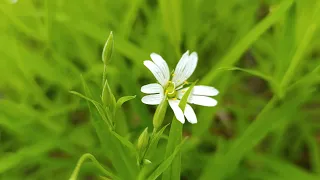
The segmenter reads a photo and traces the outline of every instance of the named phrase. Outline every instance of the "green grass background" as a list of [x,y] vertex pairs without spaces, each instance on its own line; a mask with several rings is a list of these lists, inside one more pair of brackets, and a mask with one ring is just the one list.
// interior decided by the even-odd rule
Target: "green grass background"
[[[99,0],[21,0],[12,5],[5,0],[0,2],[0,179],[68,179],[81,155],[88,152],[93,154],[103,165],[112,169],[107,146],[101,146],[94,128],[90,122],[90,113],[85,101],[69,93],[70,89],[82,92],[81,74],[88,83],[95,96],[99,96],[103,69],[101,55],[104,43],[112,30],[114,35],[114,51],[111,62],[107,69],[107,76],[116,98],[126,95],[138,95],[135,99],[124,105],[124,109],[117,118],[117,132],[134,143],[138,136],[146,126],[152,128],[152,118],[155,108],[143,104],[140,99],[143,95],[140,91],[141,86],[155,81],[154,76],[142,65],[152,51],[161,54],[172,70],[185,50],[196,51],[199,55],[198,67],[190,80],[200,79],[198,84],[210,85],[219,89],[218,106],[213,108],[195,107],[199,124],[193,125],[186,123],[183,127],[183,135],[189,137],[182,149],[182,162],[181,179],[189,180],[196,179],[206,180],[217,179],[320,179],[320,38],[319,34],[320,14],[320,2],[316,0]],[[98,179],[101,172],[88,162],[82,168],[78,179]],[[166,136],[159,145],[157,155],[161,161],[165,157]],[[171,121],[173,113],[168,109],[165,124]]]

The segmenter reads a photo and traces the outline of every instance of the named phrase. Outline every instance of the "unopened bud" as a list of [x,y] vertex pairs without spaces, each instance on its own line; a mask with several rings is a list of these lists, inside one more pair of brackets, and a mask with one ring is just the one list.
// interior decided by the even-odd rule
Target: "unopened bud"
[[111,31],[109,36],[104,46],[104,47],[102,55],[102,60],[105,66],[110,62],[113,50],[114,44],[113,35],[112,31]]
[[141,134],[138,140],[137,147],[137,149],[141,152],[145,150],[149,142],[149,138],[148,129],[147,127]]
[[168,102],[166,98],[166,96],[163,100],[158,106],[156,110],[155,114],[153,118],[153,125],[155,130],[158,130],[161,126],[163,122],[166,112],[168,104]]
[[104,105],[110,108],[111,111],[115,110],[116,105],[116,101],[114,96],[112,92],[108,83],[107,79],[106,78],[102,92],[102,94],[101,98]]

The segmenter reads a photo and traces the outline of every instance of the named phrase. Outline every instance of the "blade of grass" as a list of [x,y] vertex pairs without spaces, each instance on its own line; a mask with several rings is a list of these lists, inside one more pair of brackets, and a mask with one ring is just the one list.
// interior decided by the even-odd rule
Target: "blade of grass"
[[283,97],[288,85],[295,75],[296,72],[299,64],[300,64],[303,56],[307,48],[309,43],[311,40],[316,29],[316,24],[312,24],[307,30],[295,53],[290,64],[288,69],[283,77],[282,81],[280,85],[281,89],[280,93],[280,97]]
[[[218,162],[214,160],[209,162],[203,174],[200,179],[207,179],[213,177],[216,179],[224,179],[233,172],[234,172],[240,162],[245,155],[258,143],[280,122],[287,121],[295,114],[291,112],[297,112],[297,108],[305,101],[310,97],[312,91],[308,91],[287,101],[279,107],[274,107],[276,102],[276,97],[272,98],[255,120],[247,129],[232,145],[229,150],[222,159],[218,161]],[[277,123],[270,124],[270,120],[274,120],[272,119],[277,119]]]
[[182,13],[181,12],[181,7],[182,1],[180,0],[170,1],[172,0],[159,0],[160,7],[163,19],[163,25],[168,36],[170,41],[174,47],[177,57],[180,57],[181,53],[180,51],[181,31],[181,22],[182,24],[181,17]]
[[222,59],[222,60],[217,63],[215,67],[212,68],[209,72],[200,82],[200,84],[209,84],[218,76],[221,71],[217,71],[218,68],[223,67],[233,66],[239,59],[242,54],[268,29],[285,14],[288,9],[289,9],[293,2],[293,0],[285,0],[272,12],[263,20],[258,24],[229,51],[227,53]]
[[149,176],[147,180],[156,180],[170,165],[179,152],[181,152],[181,148],[186,140],[185,138],[184,140],[179,143],[181,144],[178,144],[171,155],[159,165],[157,169],[155,169],[155,171]]
[[315,180],[316,180],[320,178],[320,177],[318,177],[313,174],[311,174],[293,165],[275,158],[274,157],[257,155],[251,155],[252,160],[257,161],[263,161],[260,163],[262,163],[267,166],[268,169],[275,172],[280,176],[285,179],[289,179],[287,180],[294,179]]

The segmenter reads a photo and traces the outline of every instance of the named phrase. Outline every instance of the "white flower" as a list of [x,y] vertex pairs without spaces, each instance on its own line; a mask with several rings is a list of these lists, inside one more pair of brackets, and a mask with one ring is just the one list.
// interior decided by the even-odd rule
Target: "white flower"
[[[150,70],[155,77],[159,83],[154,83],[142,86],[141,89],[142,92],[148,94],[142,98],[142,102],[146,104],[153,105],[157,105],[161,103],[166,94],[170,106],[174,112],[176,117],[181,123],[185,123],[185,117],[191,124],[197,123],[197,119],[194,111],[190,105],[188,104],[185,107],[184,112],[180,109],[179,104],[181,99],[188,88],[189,87],[183,88],[183,86],[187,84],[186,80],[191,76],[195,69],[197,64],[198,59],[197,52],[192,52],[189,56],[189,51],[183,54],[180,60],[177,65],[171,79],[170,72],[166,61],[159,55],[153,52],[150,56],[152,61],[148,60],[144,61],[144,65]],[[211,107],[217,105],[217,101],[209,96],[215,96],[219,93],[218,90],[212,87],[199,85],[194,87],[188,98],[188,103]]]

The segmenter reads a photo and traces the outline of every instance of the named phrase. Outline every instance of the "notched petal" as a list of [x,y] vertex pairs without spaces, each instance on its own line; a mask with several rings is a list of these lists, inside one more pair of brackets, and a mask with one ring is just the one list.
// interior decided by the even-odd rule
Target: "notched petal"
[[160,104],[160,103],[164,97],[162,94],[154,94],[152,95],[148,95],[144,96],[141,100],[144,104],[152,105],[156,105]]
[[179,122],[180,121],[183,125],[185,122],[185,120],[184,115],[182,110],[180,109],[179,104],[180,101],[178,100],[169,100],[169,104],[172,109],[174,112],[175,116]]
[[163,91],[163,89],[161,85],[157,83],[151,83],[153,84],[148,84],[141,87],[141,92],[148,94],[158,93],[162,93]]
[[217,101],[215,99],[205,96],[191,95],[188,100],[188,102],[192,104],[196,104],[198,105],[212,107],[217,105]]
[[188,104],[187,103],[184,111],[184,114],[186,118],[188,121],[189,122],[193,124],[197,123],[197,118],[195,113],[192,107]]

